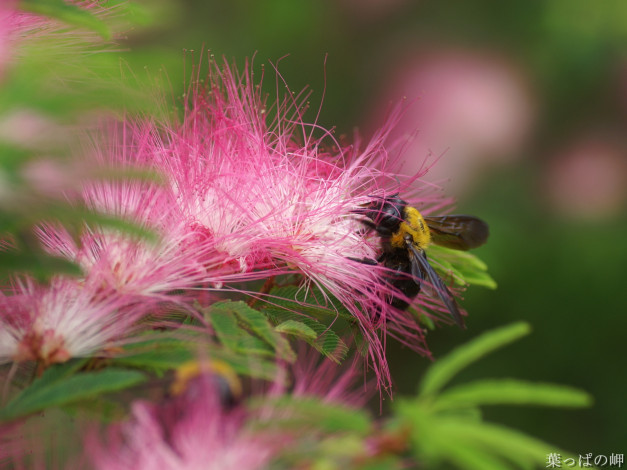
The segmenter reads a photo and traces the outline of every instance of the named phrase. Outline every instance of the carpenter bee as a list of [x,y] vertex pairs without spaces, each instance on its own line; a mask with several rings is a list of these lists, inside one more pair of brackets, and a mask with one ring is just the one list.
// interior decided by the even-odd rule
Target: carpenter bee
[[209,386],[215,390],[221,404],[226,409],[230,409],[239,403],[242,395],[242,384],[239,378],[231,366],[224,362],[218,360],[208,361],[203,361],[193,360],[182,364],[175,370],[175,378],[170,387],[170,396],[175,397],[183,395],[194,397],[199,394],[204,393],[205,388]]
[[382,252],[376,262],[389,269],[386,281],[402,294],[403,298],[393,297],[389,304],[402,310],[408,307],[407,299],[412,299],[419,294],[422,282],[426,281],[431,284],[459,327],[465,327],[458,305],[450,291],[429,262],[425,251],[431,243],[458,250],[469,250],[485,243],[489,234],[488,224],[476,217],[464,215],[454,215],[431,217],[425,217],[415,208],[410,206],[396,194],[372,202],[367,206],[354,212],[368,217],[364,223],[376,231],[382,238]]

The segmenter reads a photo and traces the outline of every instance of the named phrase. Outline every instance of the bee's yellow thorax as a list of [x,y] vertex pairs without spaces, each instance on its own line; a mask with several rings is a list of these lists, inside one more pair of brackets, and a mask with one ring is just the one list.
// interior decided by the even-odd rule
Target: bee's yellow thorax
[[404,210],[404,219],[399,228],[390,238],[390,244],[395,248],[406,248],[405,235],[408,234],[412,237],[414,245],[419,249],[425,250],[431,242],[431,235],[426,222],[418,210],[412,207],[407,206]]

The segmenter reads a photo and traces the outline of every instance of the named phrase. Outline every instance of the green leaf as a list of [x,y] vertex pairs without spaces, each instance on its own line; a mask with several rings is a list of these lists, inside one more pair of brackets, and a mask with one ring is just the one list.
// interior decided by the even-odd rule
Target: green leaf
[[[92,399],[101,394],[122,390],[146,380],[146,376],[140,372],[127,370],[110,368],[100,372],[88,372],[60,378],[56,374],[54,380],[42,377],[33,383],[34,391],[27,389],[22,393],[18,395],[0,411],[0,420],[11,420],[44,410],[51,407],[57,407],[87,399]],[[40,379],[44,384],[38,383]]]
[[291,311],[279,308],[272,305],[266,305],[262,311],[266,314],[276,323],[283,324],[289,322],[301,323],[315,334],[315,337],[303,337],[304,340],[322,354],[339,364],[346,356],[348,352],[348,347],[335,332],[326,325],[313,318],[308,317]]
[[318,335],[314,330],[305,324],[305,323],[293,320],[288,320],[280,324],[275,327],[275,331],[285,334],[293,335],[306,340],[311,341],[317,339]]
[[419,400],[400,400],[395,407],[404,424],[411,430],[412,449],[419,460],[435,463],[449,461],[457,467],[470,469],[491,468],[496,470],[512,468],[507,462],[513,462],[517,468],[533,468],[544,462],[547,453],[559,451],[553,446],[514,430],[502,426],[484,422],[466,413],[436,413]]
[[296,359],[286,339],[276,332],[266,316],[262,313],[252,308],[242,301],[225,303],[217,308],[226,308],[230,309],[237,315],[238,319],[252,331],[275,349],[279,353],[281,357],[288,359]]
[[164,334],[136,343],[126,345],[123,352],[113,360],[113,364],[144,369],[160,373],[169,370],[174,369],[187,362],[196,359],[198,343],[195,338],[174,338]]
[[458,441],[451,441],[440,446],[440,459],[453,463],[457,468],[471,470],[509,470],[511,467],[501,460],[495,457],[488,452],[474,446]]
[[27,388],[21,391],[19,396],[23,398],[27,397],[31,394],[36,392],[41,389],[47,387],[72,375],[86,364],[88,359],[84,358],[79,359],[73,359],[64,363],[52,365],[45,370],[42,375],[38,378]]
[[105,39],[110,39],[111,34],[106,24],[87,10],[71,4],[67,3],[63,0],[21,0],[19,5],[20,9],[52,18],[58,19],[66,23],[89,29],[99,34]]
[[278,368],[276,360],[268,360],[258,356],[247,356],[233,353],[222,348],[211,348],[209,354],[211,358],[223,361],[229,365],[238,375],[245,375],[270,381],[276,380],[278,375]]
[[113,360],[113,364],[139,368],[153,372],[160,373],[177,368],[187,362],[197,360],[200,354],[206,351],[208,357],[225,362],[238,374],[270,380],[277,376],[275,360],[267,361],[258,356],[243,354],[229,350],[223,345],[210,342],[204,334],[190,331],[183,333],[180,330],[174,334],[168,332],[148,334],[145,340],[124,346],[124,352]]
[[336,320],[338,317],[351,322],[354,320],[353,316],[341,302],[328,293],[324,293],[317,288],[313,286],[307,289],[295,286],[285,286],[272,289],[269,297],[267,301],[267,305],[274,308],[278,307],[283,309],[321,319],[325,318]]
[[573,388],[554,384],[534,383],[513,379],[478,380],[469,384],[459,385],[440,394],[434,404],[436,410],[470,406],[508,404],[521,405],[534,405],[564,407],[583,407],[591,405],[592,399],[589,394]]
[[452,419],[443,419],[438,422],[437,432],[451,441],[460,443],[490,452],[508,460],[515,462],[521,466],[536,466],[543,463],[546,455],[552,452],[562,452],[554,446],[522,433],[500,425],[481,422],[473,422],[450,418]]
[[206,313],[207,318],[214,328],[221,342],[233,350],[247,353],[262,354],[268,351],[268,346],[280,357],[290,362],[296,360],[296,355],[292,350],[286,338],[276,331],[264,314],[252,308],[242,301],[224,301],[213,304]]
[[[256,399],[251,402],[251,407],[263,410],[264,415],[269,416],[271,426],[277,426],[281,429],[289,428],[295,431],[305,432],[312,427],[317,428],[329,433],[344,432],[355,433],[359,435],[366,435],[372,428],[372,421],[366,412],[360,409],[356,409],[342,404],[328,403],[323,402],[317,398],[307,397],[282,396],[277,398]],[[277,411],[276,415],[270,412],[273,408]]]
[[444,278],[449,278],[451,273],[456,284],[462,286],[466,284],[477,285],[493,289],[497,287],[495,280],[487,273],[488,266],[474,254],[467,252],[448,248],[436,245],[429,246],[429,255],[432,260],[436,261],[433,265],[434,269]]
[[435,394],[451,380],[459,371],[493,351],[502,347],[526,335],[530,332],[530,327],[528,323],[520,322],[511,325],[487,332],[476,338],[470,342],[457,348],[446,356],[437,361],[426,373],[421,383],[420,392],[421,396]]
[[45,281],[55,274],[63,274],[71,276],[80,276],[82,272],[79,266],[74,263],[63,258],[52,256],[42,252],[36,252],[20,250],[21,251],[0,251],[0,279],[18,273],[28,273],[36,279],[40,281]]
[[238,320],[232,311],[225,308],[220,308],[220,303],[214,305],[205,312],[205,317],[212,326],[220,342],[228,348],[234,351],[239,351],[242,336],[249,336],[248,332],[244,331],[239,327]]

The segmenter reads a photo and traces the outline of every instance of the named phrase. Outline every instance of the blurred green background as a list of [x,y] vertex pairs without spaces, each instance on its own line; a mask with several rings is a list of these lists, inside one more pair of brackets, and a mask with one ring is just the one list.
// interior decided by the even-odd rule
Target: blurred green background
[[[429,154],[442,157],[427,179],[440,181],[446,192],[457,196],[459,211],[481,216],[491,223],[491,242],[476,252],[488,263],[499,290],[470,289],[463,304],[470,313],[466,332],[450,327],[431,332],[428,341],[436,357],[485,330],[522,319],[532,323],[533,335],[470,369],[459,380],[481,377],[513,377],[572,385],[591,392],[596,403],[590,410],[563,410],[494,408],[487,411],[488,418],[513,426],[579,454],[625,453],[627,438],[625,343],[627,304],[622,289],[627,268],[626,215],[627,1],[554,0],[550,2],[363,0],[234,0],[230,2],[186,0],[145,2],[157,20],[150,28],[130,34],[126,43],[136,54],[127,56],[133,67],[145,67],[150,75],[166,69],[175,94],[180,91],[184,60],[204,48],[240,63],[255,54],[255,64],[274,62],[292,91],[308,86],[313,89],[311,120],[326,90],[319,124],[350,136],[356,125],[364,136],[383,123],[386,105],[405,96],[412,104],[400,124],[396,137],[420,131],[404,153],[408,172]],[[388,346],[399,394],[412,394],[428,361],[395,345]],[[266,65],[266,85],[275,86],[274,76]]]

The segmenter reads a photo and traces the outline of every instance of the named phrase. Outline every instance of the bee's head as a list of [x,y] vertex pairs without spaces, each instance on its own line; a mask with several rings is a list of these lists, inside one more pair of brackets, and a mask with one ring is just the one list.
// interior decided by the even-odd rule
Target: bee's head
[[398,225],[403,219],[403,212],[408,203],[400,198],[398,194],[387,197],[381,197],[373,196],[374,200],[362,209],[354,212],[362,214],[371,219],[376,226],[391,230],[395,230]]

